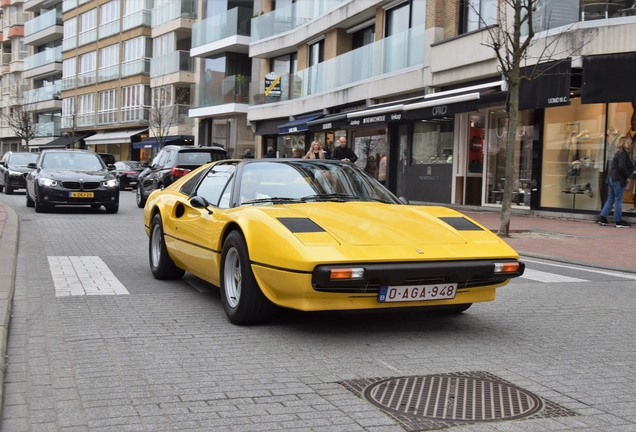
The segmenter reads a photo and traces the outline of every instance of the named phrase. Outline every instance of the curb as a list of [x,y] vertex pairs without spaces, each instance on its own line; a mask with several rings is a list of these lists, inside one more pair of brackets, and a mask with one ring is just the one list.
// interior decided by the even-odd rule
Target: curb
[[2,403],[4,395],[4,379],[6,368],[6,359],[7,343],[12,306],[13,295],[15,288],[15,273],[17,261],[17,252],[19,225],[18,219],[15,212],[11,207],[0,207],[0,212],[6,212],[6,219],[4,227],[0,233],[0,260],[3,264],[0,268],[0,368],[0,417],[2,414]]

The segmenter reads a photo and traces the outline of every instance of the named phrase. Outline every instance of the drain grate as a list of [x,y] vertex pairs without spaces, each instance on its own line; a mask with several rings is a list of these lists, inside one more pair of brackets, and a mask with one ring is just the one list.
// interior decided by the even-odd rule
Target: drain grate
[[576,415],[574,412],[543,399],[532,393],[486,372],[466,372],[462,373],[352,380],[340,383],[397,420],[407,431],[420,431],[471,423],[491,422],[513,420],[525,418],[544,418]]

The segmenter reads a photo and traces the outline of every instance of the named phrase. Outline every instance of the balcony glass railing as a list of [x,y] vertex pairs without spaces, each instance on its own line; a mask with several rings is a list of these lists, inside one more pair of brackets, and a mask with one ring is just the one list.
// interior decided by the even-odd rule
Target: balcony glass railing
[[119,19],[103,24],[98,27],[98,39],[100,39],[119,33],[120,29],[120,20]]
[[192,126],[194,123],[194,119],[189,117],[189,111],[192,107],[189,105],[169,105],[158,109],[154,108],[151,113],[150,122],[151,123],[161,124],[168,127],[177,126]]
[[245,77],[244,84],[240,78],[237,82],[237,76],[230,76],[222,79],[212,80],[202,83],[191,85],[191,99],[193,103],[192,108],[199,108],[234,103],[249,103],[248,88],[250,77]]
[[237,7],[226,12],[194,23],[192,29],[192,48],[197,47],[229,37],[238,35],[243,36],[250,36],[250,19],[252,18],[253,10],[247,8]]
[[57,25],[63,25],[62,17],[62,13],[57,11],[55,8],[35,18],[25,22],[24,29],[24,35],[25,37],[54,26]]
[[78,88],[79,86],[83,86],[95,84],[96,80],[96,72],[97,71],[93,70],[92,71],[82,72],[78,74],[77,84]]
[[348,0],[299,0],[292,4],[265,14],[254,17],[251,21],[251,40],[252,42],[286,32],[303,25],[333,9],[342,3]]
[[55,48],[47,49],[45,51],[29,56],[24,59],[24,70],[32,69],[49,64],[57,62],[62,62],[62,47],[60,46]]
[[73,77],[64,77],[62,80],[62,90],[66,90],[73,89],[76,87],[77,80],[75,76],[71,76]]
[[18,25],[22,25],[26,22],[29,21],[30,17],[29,13],[25,12],[17,12],[15,13],[11,13],[9,16],[9,26]]
[[3,53],[1,56],[2,66],[5,66],[10,64],[11,63],[12,57],[11,53]]
[[30,104],[46,101],[53,100],[61,100],[61,84],[55,84],[47,86],[30,90],[24,91],[23,98],[25,103]]
[[189,51],[175,51],[175,52],[159,57],[151,59],[150,68],[150,76],[153,78],[177,72],[193,72],[194,68],[193,61]]
[[98,82],[102,82],[111,80],[119,78],[119,65],[112,65],[114,66],[105,67],[98,69]]
[[95,28],[90,30],[83,32],[78,35],[78,46],[80,46],[93,42],[97,39],[97,29]]
[[132,107],[122,107],[121,112],[121,122],[138,122],[147,124],[149,117],[150,107],[146,106],[134,106]]
[[195,0],[174,0],[153,9],[152,12],[152,27],[155,27],[170,21],[180,18],[184,18],[193,19],[197,18],[197,6],[198,2]]
[[[76,121],[77,127],[83,127],[94,126],[95,124],[95,116],[94,112],[92,113],[82,113],[77,115],[77,119]],[[72,127],[70,126],[64,126],[67,127]]]
[[67,51],[76,48],[77,44],[77,38],[76,36],[72,36],[66,39],[63,39],[62,44],[62,51]]
[[127,76],[141,74],[150,74],[150,59],[146,58],[136,59],[131,61],[127,61],[122,63],[122,69],[121,73],[122,77]]
[[331,90],[338,87],[350,85],[356,82],[422,64],[424,57],[424,24],[373,43],[351,51],[293,74],[281,76],[281,97],[266,97],[264,93],[264,85],[262,81],[250,84],[250,94],[253,100],[252,104],[263,104],[305,97],[314,94]]
[[78,5],[78,1],[76,0],[65,0],[63,1],[62,10],[64,12],[69,11],[69,10],[77,8]]
[[128,15],[124,16],[122,20],[122,31],[141,26],[146,26],[150,27],[152,20],[152,14],[153,0],[145,0],[143,9]]
[[[567,0],[541,0],[536,2],[536,7],[533,17],[533,28],[535,32],[546,30],[572,24],[581,21],[586,21],[626,17],[636,17],[636,3],[632,0],[594,1],[581,0],[578,6],[572,6],[572,2]],[[523,35],[527,35],[528,31],[527,26],[521,30]]]
[[57,121],[38,123],[36,125],[36,136],[41,137],[61,136],[61,120],[55,120]]

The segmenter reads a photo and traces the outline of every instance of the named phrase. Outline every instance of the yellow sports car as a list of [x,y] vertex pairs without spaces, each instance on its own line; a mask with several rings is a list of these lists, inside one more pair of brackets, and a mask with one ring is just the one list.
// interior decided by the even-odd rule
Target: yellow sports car
[[458,212],[442,207],[408,205],[355,165],[335,160],[297,159],[254,159],[245,161],[225,160],[203,166],[163,190],[157,190],[150,195],[144,208],[144,225],[149,238],[149,260],[152,273],[158,279],[179,279],[186,271],[220,288],[223,305],[230,321],[238,325],[264,321],[277,306],[306,311],[372,309],[405,307],[442,306],[450,312],[463,312],[473,303],[494,300],[496,288],[523,274],[524,266],[513,249],[491,232]]

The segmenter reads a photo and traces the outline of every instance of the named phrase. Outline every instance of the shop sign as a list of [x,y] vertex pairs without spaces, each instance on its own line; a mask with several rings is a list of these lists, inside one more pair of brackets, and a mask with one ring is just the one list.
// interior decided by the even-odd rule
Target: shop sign
[[281,97],[281,78],[273,72],[271,72],[265,76],[264,85],[265,88],[264,93],[266,97]]
[[351,126],[369,125],[371,124],[384,123],[388,122],[399,121],[402,119],[403,115],[402,113],[394,113],[392,114],[387,114],[379,115],[357,118],[350,119],[349,124]]
[[408,111],[406,116],[408,120],[422,120],[445,117],[452,117],[456,114],[467,112],[476,111],[478,108],[478,100],[472,100],[474,101],[458,102],[460,103],[438,105],[430,107],[412,110]]

